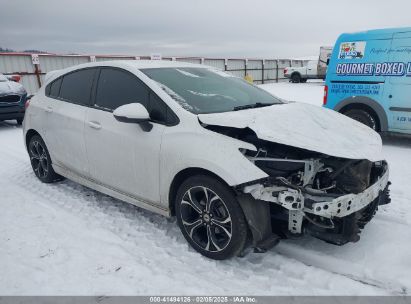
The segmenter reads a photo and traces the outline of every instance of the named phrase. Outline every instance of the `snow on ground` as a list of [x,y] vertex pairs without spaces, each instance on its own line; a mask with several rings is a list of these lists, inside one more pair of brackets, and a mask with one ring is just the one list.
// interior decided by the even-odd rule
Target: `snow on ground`
[[306,83],[291,83],[287,82],[273,83],[260,85],[260,87],[266,90],[279,98],[291,101],[299,101],[315,105],[322,105],[323,98],[323,94],[324,82],[319,80],[310,80]]
[[[43,184],[37,180],[31,170],[28,158],[23,144],[21,128],[10,122],[0,122],[0,238],[0,295],[102,295],[181,294],[304,295],[362,295],[409,294],[411,289],[411,228],[411,187],[410,142],[391,140],[384,144],[384,153],[391,166],[392,204],[382,207],[372,222],[367,225],[358,243],[337,247],[309,237],[297,240],[282,241],[279,246],[264,254],[251,253],[245,257],[219,262],[206,259],[190,248],[180,233],[174,219],[167,219],[98,193],[68,180],[54,184]],[[320,104],[322,99],[322,86],[317,83],[298,84],[280,83],[263,87],[283,98]]]

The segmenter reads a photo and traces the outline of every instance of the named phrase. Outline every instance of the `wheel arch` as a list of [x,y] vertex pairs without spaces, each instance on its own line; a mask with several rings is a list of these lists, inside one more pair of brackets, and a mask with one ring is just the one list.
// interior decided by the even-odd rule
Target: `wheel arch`
[[41,136],[37,131],[33,129],[29,129],[26,133],[25,138],[26,149],[28,149],[30,139],[35,135],[37,135],[41,137]]
[[339,112],[343,114],[349,110],[354,109],[359,109],[368,111],[371,114],[378,120],[379,131],[384,132],[388,131],[388,120],[386,112],[382,106],[376,101],[368,97],[361,96],[357,97],[351,97],[343,100],[337,104],[334,108],[334,110]]
[[191,176],[199,175],[203,175],[215,178],[230,189],[237,198],[240,208],[244,215],[246,222],[248,235],[250,243],[253,247],[264,251],[276,245],[280,238],[272,231],[270,211],[269,202],[257,201],[249,195],[238,195],[231,186],[218,175],[208,170],[197,167],[191,167],[180,171],[175,177],[172,182],[169,193],[169,201],[170,215],[175,217],[175,197],[179,187],[185,180]]
[[177,193],[179,187],[185,180],[191,176],[198,175],[204,175],[209,176],[215,178],[228,187],[231,188],[225,180],[218,175],[213,172],[209,170],[198,167],[190,167],[182,170],[176,174],[172,181],[170,185],[168,196],[168,202],[170,213],[173,217],[175,214],[175,197]]

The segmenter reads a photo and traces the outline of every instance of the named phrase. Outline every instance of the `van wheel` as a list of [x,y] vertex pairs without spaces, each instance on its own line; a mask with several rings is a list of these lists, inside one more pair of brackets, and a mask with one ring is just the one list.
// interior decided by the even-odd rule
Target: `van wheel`
[[343,114],[369,127],[375,131],[379,130],[378,129],[378,126],[376,118],[371,114],[368,111],[359,109],[353,109],[345,112]]
[[34,172],[37,177],[41,181],[45,183],[50,183],[58,181],[64,179],[54,171],[52,167],[49,153],[45,144],[41,137],[39,135],[35,135],[30,138],[28,146],[28,152],[30,157],[30,161]]
[[293,83],[300,83],[301,79],[301,77],[299,73],[294,73],[291,77],[292,84]]
[[237,256],[241,253],[245,245],[247,238],[247,226],[243,212],[235,196],[227,186],[218,180],[212,177],[204,175],[198,175],[187,179],[182,184],[177,192],[176,199],[176,215],[178,224],[182,233],[189,244],[199,253],[209,258],[217,260],[221,260]]

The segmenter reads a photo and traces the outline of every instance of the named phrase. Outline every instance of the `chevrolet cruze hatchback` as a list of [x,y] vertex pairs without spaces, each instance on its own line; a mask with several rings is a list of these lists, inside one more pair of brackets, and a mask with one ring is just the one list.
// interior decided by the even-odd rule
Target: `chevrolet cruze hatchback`
[[290,235],[299,236],[307,233],[331,243],[340,245],[358,240],[360,231],[373,216],[379,205],[388,203],[388,166],[381,156],[381,138],[373,130],[336,112],[304,104],[285,102],[243,80],[207,66],[174,62],[152,61],[115,61],[99,63],[90,63],[54,72],[46,77],[46,83],[32,99],[27,109],[24,124],[24,138],[35,175],[44,183],[57,182],[64,177],[121,200],[166,216],[175,216],[182,233],[192,247],[203,255],[215,259],[223,259],[241,254],[247,246],[263,252],[275,245],[280,239]]

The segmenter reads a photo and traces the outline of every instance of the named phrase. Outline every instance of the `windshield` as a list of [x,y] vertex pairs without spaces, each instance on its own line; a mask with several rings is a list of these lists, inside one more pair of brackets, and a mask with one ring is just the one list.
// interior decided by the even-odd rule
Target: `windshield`
[[265,106],[282,103],[281,101],[265,91],[239,78],[234,77],[226,73],[205,68],[154,68],[140,70],[160,85],[163,90],[167,93],[185,109],[195,114],[224,112],[260,106]]

